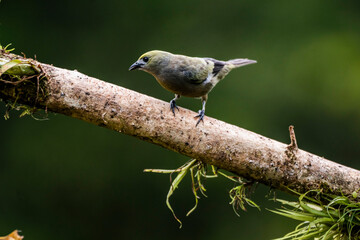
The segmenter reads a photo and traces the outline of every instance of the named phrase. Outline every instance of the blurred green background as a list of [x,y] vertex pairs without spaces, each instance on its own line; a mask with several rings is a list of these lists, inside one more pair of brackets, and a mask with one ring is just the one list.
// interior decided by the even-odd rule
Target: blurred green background
[[[244,67],[233,72],[210,93],[207,108],[208,115],[283,142],[289,142],[288,125],[294,124],[299,147],[316,154],[354,168],[360,168],[359,156],[360,128],[360,6],[359,0],[347,1],[306,0],[302,1],[245,1],[241,0],[173,1],[156,0],[148,1],[87,1],[3,0],[0,4],[0,44],[12,43],[16,54],[24,53],[29,57],[36,55],[39,61],[68,69],[75,69],[88,75],[168,101],[174,96],[162,89],[150,75],[140,72],[127,72],[128,67],[145,51],[157,49],[193,56],[211,57],[224,60],[241,57],[258,60],[258,64]],[[228,192],[233,184],[221,179],[206,181],[209,197],[201,199],[197,210],[188,217],[184,216],[194,203],[188,178],[171,200],[174,209],[184,225],[181,230],[164,203],[169,185],[169,176],[143,173],[143,168],[175,168],[183,164],[188,158],[146,142],[58,114],[49,114],[49,121],[36,121],[30,117],[19,118],[19,112],[12,111],[10,121],[0,117],[0,193],[0,235],[6,235],[14,229],[22,229],[26,239],[142,239],[269,239],[282,236],[298,223],[273,214],[265,210],[276,206],[264,196],[269,192],[269,187],[259,185],[252,197],[262,208],[261,212],[251,208],[237,217],[229,204]],[[178,104],[196,111],[202,106],[199,100],[182,98]],[[0,102],[0,115],[5,113],[5,104]],[[41,112],[35,115],[41,118],[45,114]]]

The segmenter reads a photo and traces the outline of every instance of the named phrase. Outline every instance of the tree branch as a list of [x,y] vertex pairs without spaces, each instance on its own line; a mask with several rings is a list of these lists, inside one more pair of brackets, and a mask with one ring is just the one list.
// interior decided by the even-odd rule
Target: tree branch
[[19,59],[30,69],[36,70],[37,74],[17,84],[10,84],[3,81],[11,81],[8,77],[15,73],[5,72],[0,78],[0,98],[6,100],[46,109],[53,112],[60,113],[126,134],[161,146],[237,174],[250,180],[259,182],[278,189],[286,191],[290,188],[301,193],[314,189],[320,189],[324,192],[349,195],[360,189],[360,172],[356,170],[325,159],[297,148],[296,140],[293,128],[290,128],[291,144],[287,145],[227,123],[206,116],[204,123],[195,128],[195,113],[181,107],[175,118],[169,109],[169,103],[90,77],[76,71],[70,71],[45,64],[1,51],[0,56],[0,65],[14,59]]

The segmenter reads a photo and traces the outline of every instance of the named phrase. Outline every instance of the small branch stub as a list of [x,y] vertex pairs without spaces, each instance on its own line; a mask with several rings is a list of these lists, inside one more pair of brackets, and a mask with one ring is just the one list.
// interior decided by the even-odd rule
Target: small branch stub
[[298,149],[298,148],[297,142],[295,134],[294,127],[293,125],[290,125],[289,128],[290,139],[291,141],[289,145],[288,144],[288,149],[291,151],[297,151]]

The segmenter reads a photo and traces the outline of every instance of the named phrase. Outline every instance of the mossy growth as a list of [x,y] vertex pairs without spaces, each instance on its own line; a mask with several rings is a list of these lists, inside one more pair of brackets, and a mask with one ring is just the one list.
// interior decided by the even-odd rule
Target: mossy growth
[[9,49],[10,44],[3,48],[0,44],[0,99],[2,99],[6,102],[7,110],[5,114],[5,119],[9,119],[9,111],[14,109],[17,110],[22,110],[20,117],[27,115],[31,115],[36,111],[39,106],[43,106],[48,95],[47,86],[47,77],[40,64],[39,64],[33,60],[24,58],[10,53],[13,49]]

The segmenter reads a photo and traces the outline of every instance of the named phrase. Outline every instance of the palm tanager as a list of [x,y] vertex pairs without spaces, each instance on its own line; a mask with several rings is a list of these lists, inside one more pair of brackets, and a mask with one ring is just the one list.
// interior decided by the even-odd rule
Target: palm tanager
[[165,51],[154,50],[145,53],[139,57],[139,58],[135,63],[130,66],[129,71],[138,69],[149,73],[154,76],[160,85],[164,88],[174,93],[175,93],[175,98],[170,101],[170,108],[175,117],[175,108],[179,110],[176,104],[176,100],[183,96],[197,98],[201,98],[202,102],[202,108],[195,117],[199,118],[196,124],[196,126],[202,121],[205,115],[205,105],[208,98],[208,94],[218,82],[224,78],[232,69],[251,64],[256,63],[256,60],[244,59],[234,59],[226,61],[221,61],[211,58],[190,57],[182,55],[173,54]]

